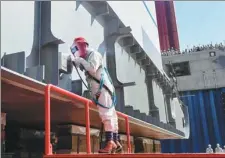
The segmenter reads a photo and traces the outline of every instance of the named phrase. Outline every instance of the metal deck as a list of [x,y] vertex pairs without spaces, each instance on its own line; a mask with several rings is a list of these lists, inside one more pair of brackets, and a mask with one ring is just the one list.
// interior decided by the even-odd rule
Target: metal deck
[[78,158],[86,158],[84,157],[91,158],[225,158],[225,154],[110,154],[96,154],[84,155],[86,154],[80,155],[80,154],[78,155],[54,155],[44,156],[44,158]]
[[[43,127],[45,121],[44,117],[45,111],[44,104],[45,98],[44,100],[45,90],[46,84],[42,83],[20,74],[3,67],[1,67],[1,71],[2,95],[2,111],[8,113],[8,120],[15,120],[26,125],[33,125]],[[72,98],[56,92],[51,92],[51,125],[66,123],[70,123],[82,125],[85,125],[85,107],[84,103],[80,100]],[[135,118],[128,116],[130,128],[131,135],[159,139],[182,139],[183,137],[177,134],[163,129],[154,125],[145,122]],[[100,128],[101,124],[96,107],[96,106],[91,103],[90,106],[90,123],[91,127]],[[125,122],[123,117],[119,116],[119,122],[120,132],[126,133]],[[84,100],[85,98],[78,96],[76,97]]]

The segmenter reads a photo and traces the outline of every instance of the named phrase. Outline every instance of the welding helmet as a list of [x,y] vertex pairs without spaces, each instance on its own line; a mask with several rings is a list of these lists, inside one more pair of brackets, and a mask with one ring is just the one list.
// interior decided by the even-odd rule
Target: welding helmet
[[87,46],[89,46],[88,42],[82,37],[77,37],[79,38],[75,38],[71,47],[70,47],[72,54],[76,55],[74,54],[77,52],[79,52],[79,54],[75,54],[81,57],[87,56],[86,55],[86,50]]

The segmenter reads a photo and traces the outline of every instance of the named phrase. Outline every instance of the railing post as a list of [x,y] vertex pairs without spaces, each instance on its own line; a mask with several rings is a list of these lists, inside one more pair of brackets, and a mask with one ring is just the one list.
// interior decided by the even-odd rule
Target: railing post
[[87,154],[90,154],[91,153],[91,149],[90,136],[90,123],[89,108],[89,103],[88,101],[85,105],[85,112],[86,126],[86,140],[87,150]]
[[128,116],[125,117],[126,127],[127,137],[127,141],[128,151],[126,152],[131,153],[131,147],[130,136],[130,132],[129,121]]
[[50,143],[50,94],[51,86],[49,83],[45,88],[45,155],[52,155],[52,147]]

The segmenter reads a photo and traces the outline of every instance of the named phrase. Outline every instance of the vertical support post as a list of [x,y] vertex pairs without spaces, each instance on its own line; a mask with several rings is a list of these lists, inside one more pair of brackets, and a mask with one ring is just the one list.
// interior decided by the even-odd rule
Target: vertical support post
[[131,153],[131,148],[130,137],[130,133],[129,120],[127,116],[125,117],[126,127],[127,137],[127,141],[128,151],[126,152]]
[[45,155],[52,155],[52,147],[50,143],[50,93],[51,85],[47,85],[45,88]]
[[152,66],[148,66],[145,73],[145,81],[147,88],[148,97],[149,105],[149,115],[153,116],[154,117],[158,119],[156,120],[160,120],[159,110],[157,106],[155,104],[154,98],[153,83],[153,77],[147,75],[150,73],[148,72],[153,73],[154,73],[154,70]]
[[90,136],[90,124],[89,109],[89,102],[87,102],[85,106],[85,112],[86,126],[86,138],[87,150],[87,154],[90,154],[91,153],[91,149]]

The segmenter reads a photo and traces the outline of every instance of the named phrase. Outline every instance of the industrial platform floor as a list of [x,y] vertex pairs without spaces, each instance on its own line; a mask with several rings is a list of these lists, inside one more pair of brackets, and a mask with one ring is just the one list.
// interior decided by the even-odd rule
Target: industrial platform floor
[[[27,126],[34,125],[39,128],[44,127],[45,117],[45,106],[44,108],[45,100],[45,92],[46,84],[42,83],[23,75],[10,70],[6,68],[1,66],[1,81],[2,89],[1,104],[2,102],[1,110],[7,113],[8,120],[16,121]],[[64,124],[69,123],[74,124],[85,125],[85,107],[84,103],[80,101],[82,99],[75,99],[67,96],[67,95],[58,93],[54,91],[51,91],[51,125],[60,124]],[[152,138],[159,139],[184,139],[184,137],[182,136],[149,123],[143,121],[130,116],[128,116],[130,127],[130,134],[134,136],[138,135],[139,136]],[[101,129],[101,121],[95,105],[90,105],[90,126],[96,128]],[[126,133],[125,122],[123,117],[119,116],[119,125],[121,133]],[[81,98],[80,96],[76,95],[76,98]],[[82,97],[84,101],[85,98]]]
[[69,155],[54,155],[44,156],[44,158],[86,158],[84,157],[89,158],[225,158],[225,153],[223,154],[194,154],[196,153],[188,154],[156,154],[150,153],[152,154],[92,154],[86,155],[88,154]]

